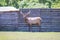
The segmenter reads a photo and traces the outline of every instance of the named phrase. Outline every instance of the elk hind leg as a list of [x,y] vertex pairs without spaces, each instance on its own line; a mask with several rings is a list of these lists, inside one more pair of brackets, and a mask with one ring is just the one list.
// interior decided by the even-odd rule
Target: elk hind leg
[[40,27],[40,23],[37,23],[37,24],[39,28],[39,33],[41,29]]

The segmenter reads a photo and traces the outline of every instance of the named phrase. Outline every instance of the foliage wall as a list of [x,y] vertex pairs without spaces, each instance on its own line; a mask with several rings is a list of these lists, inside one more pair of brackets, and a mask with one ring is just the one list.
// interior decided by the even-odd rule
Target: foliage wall
[[18,8],[60,8],[60,0],[0,0],[0,6],[12,6]]

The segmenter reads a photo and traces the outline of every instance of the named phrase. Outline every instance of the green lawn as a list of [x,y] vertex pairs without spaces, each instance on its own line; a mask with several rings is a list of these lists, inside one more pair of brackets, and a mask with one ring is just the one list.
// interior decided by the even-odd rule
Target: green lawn
[[60,32],[0,32],[0,40],[60,40]]

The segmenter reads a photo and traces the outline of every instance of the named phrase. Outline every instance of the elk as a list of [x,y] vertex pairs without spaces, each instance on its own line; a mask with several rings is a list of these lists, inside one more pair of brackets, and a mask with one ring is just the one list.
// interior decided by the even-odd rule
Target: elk
[[29,30],[29,32],[32,25],[36,25],[40,26],[41,24],[41,19],[42,21],[41,17],[26,17],[30,14],[30,10],[28,13],[23,14],[22,11],[20,13],[23,17],[25,21],[25,23],[26,23],[30,26]]

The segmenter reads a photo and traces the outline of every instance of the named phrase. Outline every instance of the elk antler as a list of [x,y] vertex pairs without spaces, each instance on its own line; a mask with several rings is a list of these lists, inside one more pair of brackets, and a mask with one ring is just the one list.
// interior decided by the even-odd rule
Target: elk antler
[[21,10],[20,13],[20,14],[24,15]]
[[22,11],[20,12],[23,16],[23,18],[30,14],[30,10],[27,14],[23,14]]
[[20,11],[20,14],[24,15],[22,16],[25,17],[25,15],[21,12],[23,11]]
[[30,10],[26,15],[26,16],[30,14]]

